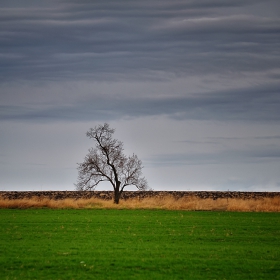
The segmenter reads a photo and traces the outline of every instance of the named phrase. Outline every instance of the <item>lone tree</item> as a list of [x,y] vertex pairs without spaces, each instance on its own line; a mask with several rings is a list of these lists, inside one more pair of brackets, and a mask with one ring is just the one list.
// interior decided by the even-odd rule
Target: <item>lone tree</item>
[[107,123],[103,124],[90,129],[86,135],[95,142],[95,148],[91,148],[82,163],[78,164],[78,181],[75,189],[85,191],[90,190],[94,190],[99,183],[105,181],[109,181],[113,187],[114,191],[114,203],[118,204],[122,193],[126,186],[133,185],[139,190],[148,190],[147,182],[145,178],[141,177],[143,168],[142,163],[135,154],[127,157],[123,153],[123,142],[113,139],[114,129],[111,129]]

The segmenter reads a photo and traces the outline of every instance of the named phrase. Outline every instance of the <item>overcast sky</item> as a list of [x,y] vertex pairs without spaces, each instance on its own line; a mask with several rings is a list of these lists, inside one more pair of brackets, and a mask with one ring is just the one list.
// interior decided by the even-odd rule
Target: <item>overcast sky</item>
[[[0,190],[74,190],[77,177],[77,163],[82,161],[88,150],[94,143],[84,135],[89,128],[107,122],[116,130],[115,137],[124,142],[125,154],[137,154],[145,166],[143,172],[153,190],[220,190],[243,191],[280,191],[280,0],[192,0],[136,0],[132,1],[122,0],[50,0],[46,1],[26,0],[0,0]],[[109,189],[107,185],[100,185],[98,190]]]

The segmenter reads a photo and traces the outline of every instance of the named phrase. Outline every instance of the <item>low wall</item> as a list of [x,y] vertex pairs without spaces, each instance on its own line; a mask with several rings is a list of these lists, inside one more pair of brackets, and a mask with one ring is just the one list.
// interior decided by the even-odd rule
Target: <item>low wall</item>
[[[232,198],[249,199],[253,199],[280,197],[280,192],[236,192],[228,191],[224,192],[220,191],[124,191],[122,195],[122,199],[126,199],[135,198],[142,199],[148,197],[163,197],[167,195],[175,197],[177,199],[184,197],[188,197],[192,196],[200,198],[205,199],[209,198],[215,200],[219,198]],[[51,199],[58,200],[69,198],[76,199],[88,199],[92,197],[107,200],[111,200],[113,196],[113,191],[0,191],[0,198],[5,199],[13,200],[14,199],[28,199],[36,197],[40,199],[47,198]]]

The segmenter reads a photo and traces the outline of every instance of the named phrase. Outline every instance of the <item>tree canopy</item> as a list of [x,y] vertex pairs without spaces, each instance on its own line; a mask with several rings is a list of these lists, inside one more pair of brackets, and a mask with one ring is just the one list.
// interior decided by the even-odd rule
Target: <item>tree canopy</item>
[[123,150],[123,142],[113,138],[114,131],[106,122],[104,125],[99,125],[89,130],[86,135],[95,142],[95,147],[90,149],[83,162],[78,165],[78,180],[76,186],[76,190],[94,190],[98,184],[104,181],[110,182],[114,190],[114,202],[118,203],[124,188],[130,185],[134,186],[139,190],[148,190],[148,185],[146,179],[142,175],[142,168],[143,168],[141,160],[134,154],[131,156],[124,155]]

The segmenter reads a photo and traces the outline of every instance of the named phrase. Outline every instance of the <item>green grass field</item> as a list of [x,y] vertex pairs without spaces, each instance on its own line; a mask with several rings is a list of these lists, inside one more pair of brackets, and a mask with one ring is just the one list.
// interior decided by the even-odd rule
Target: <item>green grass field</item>
[[280,279],[280,213],[200,212],[153,210],[68,210],[34,209],[21,210],[11,209],[0,209],[0,279],[158,279]]

